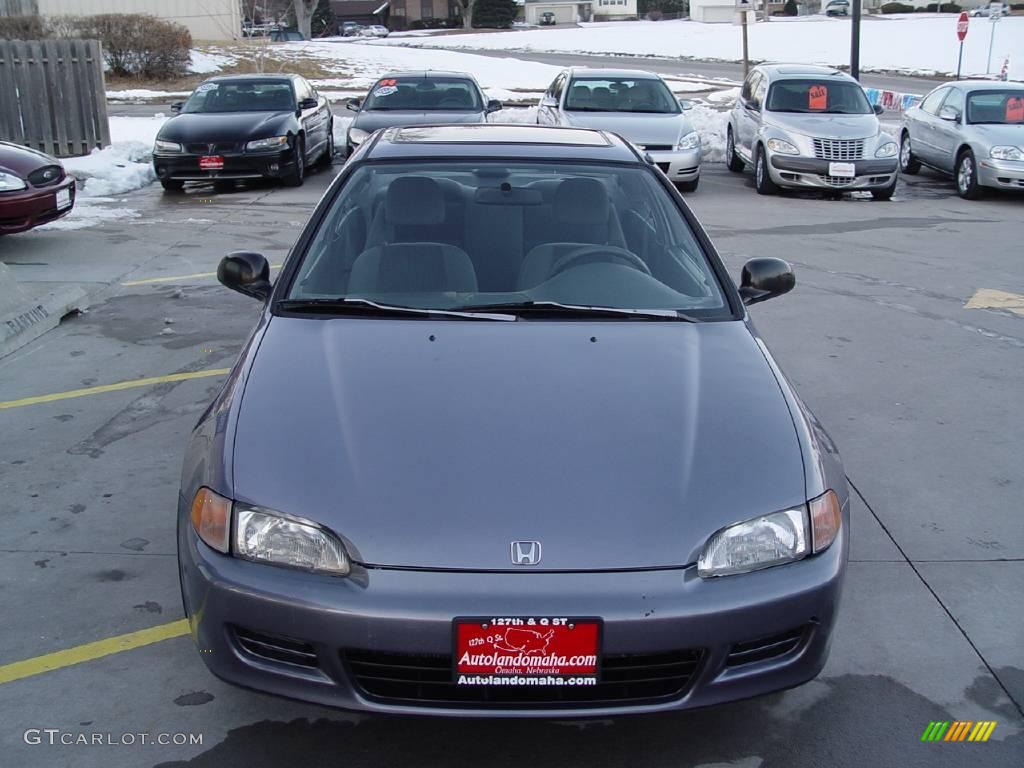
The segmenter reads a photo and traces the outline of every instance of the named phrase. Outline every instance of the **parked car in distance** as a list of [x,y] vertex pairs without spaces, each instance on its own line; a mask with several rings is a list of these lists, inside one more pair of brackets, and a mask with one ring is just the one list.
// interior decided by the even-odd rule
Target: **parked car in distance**
[[318,93],[303,77],[296,75],[237,75],[212,78],[199,85],[186,101],[172,104],[171,109],[178,113],[161,127],[155,142],[153,160],[157,176],[166,191],[181,191],[186,181],[212,181],[220,188],[231,188],[238,179],[280,178],[287,186],[302,186],[307,168],[314,164],[330,165],[334,155],[333,118],[327,99]]
[[0,141],[0,235],[23,232],[58,219],[71,211],[75,201],[75,179],[66,173],[60,161],[44,153],[21,145]]
[[379,38],[384,38],[389,36],[389,30],[384,25],[371,25],[361,28],[358,32],[359,36]]
[[849,16],[850,5],[848,0],[832,0],[825,6],[825,16]]
[[925,165],[954,177],[958,194],[965,199],[978,199],[986,187],[1011,191],[1024,191],[1024,83],[981,80],[954,81],[935,88],[916,105],[905,111],[900,138],[900,165],[903,173],[915,174]]
[[363,25],[357,22],[351,21],[346,21],[341,23],[340,31],[342,36],[349,37],[358,35],[361,29],[363,29]]
[[275,30],[270,32],[270,42],[291,42],[304,41],[305,39],[301,32],[294,30]]
[[541,99],[537,115],[539,125],[593,128],[614,132],[646,151],[671,181],[684,191],[695,191],[699,183],[702,147],[700,136],[684,112],[691,107],[690,102],[676,98],[662,79],[654,73],[630,70],[571,68],[559,73]]
[[540,14],[539,23],[541,25],[556,25],[556,16],[554,12],[549,11],[545,11]]
[[877,200],[889,200],[897,186],[898,168],[896,139],[882,129],[877,116],[884,110],[879,106],[872,107],[859,83],[847,74],[830,68],[788,64],[755,66],[743,83],[740,94],[729,114],[726,141],[726,160],[729,170],[740,173],[748,163],[753,165],[757,192],[770,195],[780,188],[830,190],[834,192],[866,190]]
[[272,285],[267,258],[249,251],[227,255],[217,268],[221,283],[262,303],[261,317],[220,393],[199,419],[186,448],[177,510],[178,558],[184,608],[201,659],[223,681],[295,699],[384,714],[579,719],[703,707],[790,688],[814,678],[824,666],[838,611],[849,546],[849,492],[837,448],[789,384],[754,327],[745,306],[784,294],[796,284],[790,265],[776,258],[751,258],[734,286],[708,236],[666,177],[634,146],[609,132],[519,125],[453,125],[389,128],[368,138],[325,193]]
[[430,70],[389,73],[380,78],[370,89],[364,99],[348,99],[347,108],[357,114],[348,127],[346,152],[349,156],[370,134],[381,128],[414,125],[486,122],[488,115],[503,108],[500,101],[487,99],[474,77],[466,73]]

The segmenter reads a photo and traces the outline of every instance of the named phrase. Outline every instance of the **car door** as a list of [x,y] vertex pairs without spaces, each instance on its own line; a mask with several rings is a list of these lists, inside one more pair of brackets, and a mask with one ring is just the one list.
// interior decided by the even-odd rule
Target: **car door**
[[735,143],[741,154],[749,160],[753,159],[753,142],[760,124],[761,114],[761,106],[757,99],[758,92],[764,88],[766,78],[760,70],[754,69],[745,81],[741,90],[737,112],[737,135],[734,139]]
[[330,121],[330,115],[326,105],[326,99],[321,99],[318,95],[304,78],[296,77],[295,82],[297,105],[306,100],[316,100],[316,105],[300,110],[299,119],[306,137],[306,156],[308,160],[319,156],[326,146],[328,125]]
[[568,76],[568,72],[563,72],[558,75],[542,98],[538,111],[538,124],[552,126],[561,124],[561,95],[564,89],[565,82]]
[[939,108],[950,90],[948,86],[941,86],[927,95],[921,103],[914,123],[917,130],[911,134],[911,146],[914,153],[920,160],[930,165],[937,166],[939,162],[939,154],[936,131],[939,120],[938,115]]
[[[965,104],[964,93],[958,88],[950,87],[946,96],[939,108],[936,116],[934,132],[935,163],[938,168],[951,173],[954,167],[957,149],[960,145]],[[956,119],[950,119],[948,109],[956,113]]]

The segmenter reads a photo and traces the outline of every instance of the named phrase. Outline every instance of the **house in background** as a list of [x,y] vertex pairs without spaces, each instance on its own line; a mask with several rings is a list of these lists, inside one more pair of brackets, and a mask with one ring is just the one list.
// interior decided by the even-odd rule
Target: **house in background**
[[570,23],[590,21],[607,21],[637,18],[637,0],[586,0],[582,3],[578,0],[525,0],[524,9],[524,19],[527,24],[539,25],[542,13],[549,12],[554,13],[556,23]]
[[455,0],[330,0],[338,24],[347,21],[353,21],[363,24],[382,24],[393,30],[402,30],[421,26],[415,22],[422,22],[424,26],[441,26],[446,20],[453,19],[452,26],[459,26],[455,22],[460,16],[459,3]]
[[112,13],[122,14],[126,13],[147,14],[186,26],[194,40],[210,41],[238,39],[241,35],[242,20],[240,0],[7,0],[0,3],[0,14],[8,16],[26,15],[57,16],[88,16]]

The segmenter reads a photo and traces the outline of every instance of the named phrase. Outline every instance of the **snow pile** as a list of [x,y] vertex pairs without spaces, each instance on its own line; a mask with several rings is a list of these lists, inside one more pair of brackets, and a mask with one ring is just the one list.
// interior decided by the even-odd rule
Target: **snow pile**
[[[742,58],[742,38],[736,25],[681,21],[592,23],[578,27],[528,31],[512,31],[373,41],[373,47],[417,46],[439,49],[530,51],[605,54],[711,60],[738,61]],[[861,68],[865,71],[898,71],[917,74],[952,73],[957,69],[956,15],[917,15],[868,17],[863,23],[861,37]],[[767,23],[757,23],[749,28],[750,57],[757,61],[792,61],[844,66],[849,60],[850,28],[849,20],[808,15],[790,20],[776,18]],[[997,72],[1006,56],[1010,57],[1010,77],[1024,77],[1024,17],[1012,16],[1001,19],[994,30],[993,66]],[[987,19],[973,20],[964,47],[964,74],[984,73],[986,67],[990,36],[993,32]]]
[[53,230],[71,231],[91,227],[103,221],[119,221],[140,218],[139,212],[133,209],[118,207],[107,207],[98,203],[117,202],[110,198],[95,198],[83,199],[79,196],[72,211],[62,218],[39,227],[34,231]]
[[194,48],[191,52],[191,60],[189,71],[195,74],[210,74],[218,72],[224,68],[236,64],[238,60],[233,56],[221,52],[205,51]]
[[90,155],[62,160],[66,170],[83,183],[78,193],[79,198],[94,198],[120,194],[145,187],[156,180],[151,161],[152,149],[155,138],[166,118],[163,114],[152,117],[137,117],[115,116],[110,118],[111,146],[94,150]]
[[176,99],[184,99],[190,95],[192,91],[164,91],[148,89],[124,89],[120,90],[107,90],[107,101],[133,101],[137,100]]
[[686,114],[695,129],[700,135],[702,143],[702,161],[707,162],[724,162],[725,154],[726,129],[728,113],[696,103]]

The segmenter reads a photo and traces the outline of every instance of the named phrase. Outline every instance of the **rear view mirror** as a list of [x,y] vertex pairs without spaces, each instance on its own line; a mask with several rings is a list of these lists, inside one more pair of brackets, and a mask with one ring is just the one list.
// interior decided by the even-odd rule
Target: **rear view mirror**
[[226,287],[248,296],[265,301],[269,297],[272,286],[269,279],[269,265],[265,257],[260,254],[250,252],[238,251],[225,256],[218,265],[217,274],[218,280]]
[[361,103],[360,99],[356,98],[349,98],[346,103],[346,108],[349,110],[358,112],[361,107]]
[[175,102],[170,104],[171,111],[176,112],[180,112],[184,106],[184,102],[178,101],[180,102]]
[[540,105],[541,107],[554,108],[558,108],[558,100],[555,98],[547,95],[542,98]]
[[687,99],[680,98],[678,101],[680,106],[683,111],[692,109],[694,105],[692,101]]
[[885,108],[880,104],[874,104],[872,108],[873,108],[874,114],[879,116],[885,113]]
[[297,107],[301,110],[316,109],[319,105],[319,101],[315,98],[305,98],[300,100]]
[[501,101],[492,99],[487,102],[486,112],[491,113],[499,111],[504,107]]
[[776,258],[760,257],[748,260],[742,270],[739,292],[745,305],[755,304],[789,292],[795,285],[795,276],[790,265],[786,261]]
[[960,117],[960,113],[955,108],[948,106],[944,106],[939,110],[938,117],[943,120],[954,122],[958,121]]

